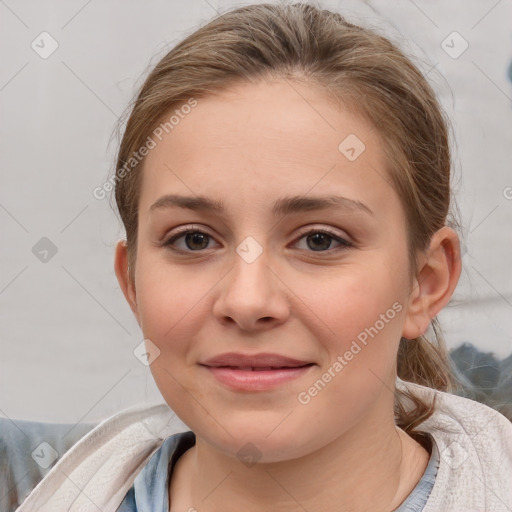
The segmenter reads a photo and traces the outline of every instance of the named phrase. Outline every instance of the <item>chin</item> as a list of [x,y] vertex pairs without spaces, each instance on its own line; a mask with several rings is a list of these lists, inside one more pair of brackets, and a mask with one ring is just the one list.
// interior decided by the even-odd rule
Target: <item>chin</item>
[[283,421],[283,414],[280,415],[279,421],[275,421],[275,414],[268,418],[262,418],[262,413],[258,412],[259,420],[248,421],[246,416],[245,420],[229,421],[225,424],[229,434],[219,426],[213,431],[209,428],[204,436],[198,428],[196,435],[200,436],[209,444],[213,446],[218,450],[232,457],[236,458],[249,467],[255,463],[275,463],[300,458],[320,448],[317,443],[322,442],[321,436],[305,429],[306,425],[292,426]]

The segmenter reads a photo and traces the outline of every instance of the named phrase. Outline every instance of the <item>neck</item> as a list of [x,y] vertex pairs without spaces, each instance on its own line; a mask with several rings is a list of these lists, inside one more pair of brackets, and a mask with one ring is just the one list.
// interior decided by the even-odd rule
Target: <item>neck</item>
[[238,460],[215,449],[198,437],[194,447],[186,452],[177,462],[170,489],[171,511],[196,509],[202,512],[225,512],[227,502],[230,509],[237,509],[253,512],[264,510],[283,512],[302,510],[314,510],[320,512],[392,511],[407,497],[423,474],[429,457],[425,449],[395,426],[393,418],[389,418],[376,429],[374,419],[368,418],[363,424],[359,424],[319,450],[297,459],[279,462],[259,464],[247,467]]

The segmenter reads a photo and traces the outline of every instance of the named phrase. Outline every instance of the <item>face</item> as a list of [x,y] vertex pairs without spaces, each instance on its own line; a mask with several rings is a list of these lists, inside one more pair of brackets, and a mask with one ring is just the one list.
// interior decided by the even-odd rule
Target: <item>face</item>
[[[362,117],[335,104],[319,91],[294,82],[280,81],[240,85],[220,94],[203,99],[146,157],[140,195],[137,256],[132,306],[145,336],[160,352],[149,368],[166,402],[200,439],[226,454],[235,455],[248,441],[255,445],[263,461],[287,460],[312,453],[341,437],[392,417],[396,354],[406,321],[410,286],[405,214],[386,172],[383,146],[378,133]],[[250,357],[270,353],[277,359],[208,361],[229,352]],[[313,199],[344,198],[317,204]],[[249,365],[260,370],[241,370]]]

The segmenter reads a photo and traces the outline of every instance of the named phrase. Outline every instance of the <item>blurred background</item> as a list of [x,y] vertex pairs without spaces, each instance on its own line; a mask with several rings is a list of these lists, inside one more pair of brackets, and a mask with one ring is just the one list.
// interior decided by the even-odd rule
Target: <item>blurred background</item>
[[[218,14],[255,1],[241,2],[205,0],[174,1],[110,0],[50,0],[46,1],[0,0],[0,143],[1,153],[0,221],[2,241],[0,245],[0,416],[9,418],[66,423],[95,422],[135,403],[163,401],[147,366],[140,361],[141,332],[118,287],[113,268],[114,244],[124,234],[107,198],[95,199],[93,189],[103,185],[112,172],[117,140],[113,135],[116,124],[149,70],[172,46]],[[466,392],[512,417],[512,154],[511,68],[512,4],[511,0],[431,0],[318,1],[321,6],[341,13],[354,22],[372,28],[395,40],[428,76],[454,126],[454,190],[460,213],[464,271],[452,302],[439,316],[447,343],[467,385],[474,383],[479,389]]]

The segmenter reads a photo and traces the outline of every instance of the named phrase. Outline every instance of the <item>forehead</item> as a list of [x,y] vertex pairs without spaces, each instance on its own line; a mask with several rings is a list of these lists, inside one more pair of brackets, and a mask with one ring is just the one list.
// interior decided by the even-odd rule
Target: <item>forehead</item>
[[371,201],[377,208],[394,193],[385,169],[385,157],[379,133],[361,116],[335,103],[319,90],[294,81],[282,79],[271,82],[238,85],[220,93],[197,100],[197,105],[174,126],[147,156],[144,165],[140,206],[140,210],[148,211],[151,204],[163,194],[174,193],[195,194],[221,199],[228,204],[263,206],[264,199],[273,200],[284,193],[302,195],[338,192],[351,199]]

